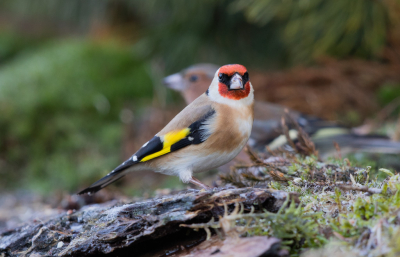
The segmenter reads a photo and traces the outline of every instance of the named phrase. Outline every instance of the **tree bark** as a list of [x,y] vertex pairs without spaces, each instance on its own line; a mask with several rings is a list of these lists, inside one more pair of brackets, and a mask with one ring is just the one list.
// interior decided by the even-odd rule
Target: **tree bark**
[[[241,203],[248,213],[253,206],[256,212],[265,210],[276,212],[287,198],[291,197],[297,202],[297,195],[291,195],[286,192],[260,188],[239,188],[227,187],[211,189],[207,191],[191,190],[182,191],[175,194],[127,204],[105,204],[85,206],[80,210],[73,213],[67,213],[51,218],[45,222],[35,222],[0,234],[0,256],[85,256],[96,255],[119,256],[161,256],[189,249],[199,244],[206,239],[206,233],[201,230],[197,232],[192,229],[179,225],[184,224],[207,223],[212,217],[216,220],[224,214],[224,205],[227,205],[229,210],[233,209],[236,203]],[[270,256],[281,256],[275,243]]]

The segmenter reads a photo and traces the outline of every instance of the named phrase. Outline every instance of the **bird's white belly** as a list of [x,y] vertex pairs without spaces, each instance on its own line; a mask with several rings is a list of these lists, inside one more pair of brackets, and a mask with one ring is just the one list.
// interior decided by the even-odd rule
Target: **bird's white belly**
[[159,172],[170,175],[175,175],[180,177],[183,182],[188,182],[191,178],[193,173],[196,173],[210,170],[221,166],[227,163],[236,157],[240,152],[245,145],[248,139],[244,139],[238,147],[232,151],[228,152],[215,152],[211,154],[204,154],[200,153],[188,152],[182,153],[178,158],[174,158],[164,165],[163,165],[162,169],[156,170]]
[[206,171],[217,168],[227,163],[233,159],[238,155],[242,148],[239,149],[239,148],[234,151],[228,153],[224,152],[225,153],[215,153],[208,155],[197,157],[194,161],[193,159],[192,168],[193,173],[196,173]]

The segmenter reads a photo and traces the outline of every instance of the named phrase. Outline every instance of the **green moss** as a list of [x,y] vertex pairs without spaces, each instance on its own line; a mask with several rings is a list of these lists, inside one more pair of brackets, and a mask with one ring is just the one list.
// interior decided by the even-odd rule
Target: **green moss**
[[291,251],[292,256],[300,253],[302,249],[309,248],[315,248],[323,246],[327,241],[319,232],[320,225],[318,221],[322,218],[322,213],[305,213],[301,204],[297,208],[295,203],[286,201],[286,202],[276,214],[267,212],[255,217],[254,224],[247,229],[247,235],[250,236],[259,235],[272,236],[283,239],[283,244]]
[[[272,236],[282,239],[285,246],[290,250],[291,256],[336,256],[339,252],[349,256],[395,256],[400,252],[398,236],[400,235],[399,217],[400,203],[400,175],[392,170],[367,166],[355,167],[356,161],[346,159],[334,159],[329,163],[317,162],[315,158],[289,154],[282,150],[278,150],[271,154],[283,158],[280,162],[264,164],[263,159],[257,160],[253,165],[267,166],[268,171],[279,171],[284,174],[286,180],[272,172],[265,174],[266,178],[260,177],[258,186],[262,186],[287,192],[296,193],[301,203],[296,207],[293,202],[288,207],[282,206],[278,213],[245,213],[240,215],[233,212],[229,218],[236,220],[237,231],[246,231],[245,236],[264,235]],[[237,185],[248,185],[250,181],[248,174],[251,170],[239,166],[236,170],[234,181]],[[311,249],[320,249],[312,252]]]

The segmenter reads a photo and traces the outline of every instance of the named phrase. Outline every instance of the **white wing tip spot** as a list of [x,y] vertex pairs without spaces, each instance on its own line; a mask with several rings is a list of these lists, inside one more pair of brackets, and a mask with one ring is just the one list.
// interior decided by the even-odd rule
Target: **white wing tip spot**
[[132,157],[132,161],[137,161],[137,159],[138,159],[136,155],[133,155]]
[[194,138],[189,136],[188,139],[189,141],[193,141],[194,139]]
[[146,142],[142,147],[148,146],[146,145],[150,142]]

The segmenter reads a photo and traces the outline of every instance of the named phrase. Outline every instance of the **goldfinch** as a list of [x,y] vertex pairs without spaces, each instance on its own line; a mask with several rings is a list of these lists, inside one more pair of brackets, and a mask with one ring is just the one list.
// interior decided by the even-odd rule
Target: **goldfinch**
[[215,73],[207,90],[179,113],[158,133],[149,141],[142,146],[137,152],[107,175],[87,188],[77,194],[96,192],[132,171],[141,170],[151,170],[169,175],[176,175],[185,183],[191,183],[208,190],[207,186],[192,176],[196,173],[216,168],[230,161],[238,155],[246,144],[250,136],[253,120],[254,91],[249,79],[248,71],[244,66],[237,64],[221,66]]

